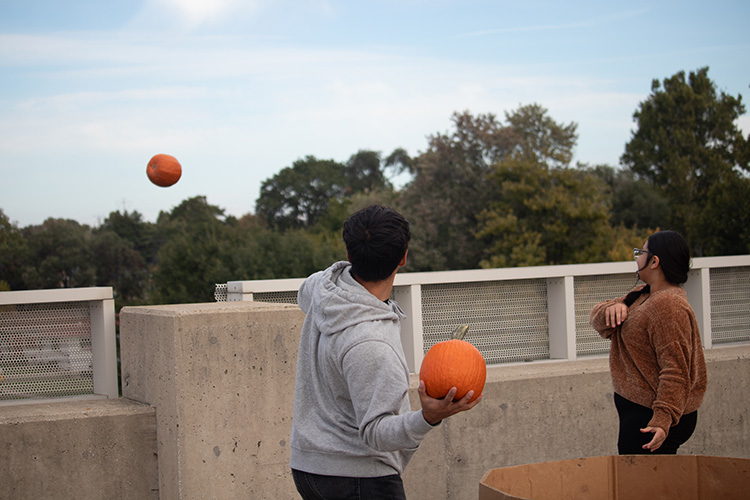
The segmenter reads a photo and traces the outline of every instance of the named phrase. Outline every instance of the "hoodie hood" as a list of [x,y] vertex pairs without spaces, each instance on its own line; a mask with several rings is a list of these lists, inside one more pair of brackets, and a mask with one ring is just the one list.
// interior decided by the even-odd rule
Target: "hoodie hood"
[[351,264],[346,261],[340,261],[323,271],[318,272],[306,280],[300,288],[298,294],[298,303],[306,315],[312,309],[317,311],[315,323],[320,332],[325,335],[333,335],[360,323],[376,321],[398,321],[405,316],[395,301],[391,300],[385,302],[381,301],[355,280],[351,273]]

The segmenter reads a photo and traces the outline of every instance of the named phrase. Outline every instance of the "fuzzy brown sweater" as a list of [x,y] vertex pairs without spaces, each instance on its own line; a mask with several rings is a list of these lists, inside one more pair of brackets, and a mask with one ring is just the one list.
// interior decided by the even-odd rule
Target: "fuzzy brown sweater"
[[624,302],[625,296],[596,304],[590,314],[591,325],[603,337],[611,340],[610,355],[610,368],[614,391],[621,396],[635,403],[652,409],[654,413],[649,426],[662,428],[668,433],[670,427],[678,423],[681,416],[697,410],[702,403],[707,384],[706,366],[697,321],[683,288],[670,288],[665,290],[643,294],[629,307],[627,319],[617,328],[607,327],[604,312],[607,307],[617,302]]

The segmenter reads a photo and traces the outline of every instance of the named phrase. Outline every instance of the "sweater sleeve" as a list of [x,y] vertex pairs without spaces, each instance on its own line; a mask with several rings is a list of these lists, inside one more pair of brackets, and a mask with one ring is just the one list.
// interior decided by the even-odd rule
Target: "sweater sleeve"
[[691,343],[692,325],[689,313],[684,308],[664,302],[663,307],[659,307],[658,314],[654,315],[649,323],[648,332],[659,366],[658,384],[656,390],[656,396],[652,406],[653,416],[648,425],[652,427],[660,427],[668,433],[670,427],[678,423],[686,405],[692,383],[690,376],[691,356]]
[[620,303],[624,302],[624,296],[616,299],[603,301],[596,304],[592,309],[590,313],[590,324],[603,338],[608,339],[617,331],[619,327],[610,327],[606,326],[605,312],[606,308],[616,303]]
[[397,354],[388,343],[380,341],[367,341],[359,344],[350,349],[344,358],[343,367],[354,409],[360,437],[366,445],[375,450],[385,452],[416,449],[432,427],[425,421],[421,411],[403,411],[408,405],[408,378]]

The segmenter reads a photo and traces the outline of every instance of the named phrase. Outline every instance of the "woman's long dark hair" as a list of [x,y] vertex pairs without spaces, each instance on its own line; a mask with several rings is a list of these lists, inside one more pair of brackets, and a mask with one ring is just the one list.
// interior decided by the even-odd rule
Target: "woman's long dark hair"
[[[652,234],[647,240],[649,255],[648,262],[653,254],[659,257],[660,266],[667,281],[672,284],[679,285],[687,281],[690,268],[690,252],[688,243],[682,235],[676,231],[666,230]],[[626,296],[624,303],[628,307],[644,293],[650,293],[650,286],[646,285],[643,289],[631,292]]]

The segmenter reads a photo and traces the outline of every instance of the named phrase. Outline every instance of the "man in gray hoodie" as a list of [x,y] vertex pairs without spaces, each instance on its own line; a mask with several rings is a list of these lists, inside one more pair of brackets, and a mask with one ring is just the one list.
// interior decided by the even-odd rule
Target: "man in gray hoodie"
[[462,400],[454,401],[455,387],[441,400],[428,397],[421,380],[418,391],[422,410],[411,412],[409,398],[409,372],[400,339],[400,321],[405,315],[390,297],[396,273],[405,264],[410,236],[409,223],[400,213],[374,204],[350,216],[344,224],[343,233],[348,261],[338,262],[306,279],[298,291],[298,303],[306,315],[302,329],[297,362],[294,413],[291,437],[291,466],[296,486],[303,499],[405,499],[401,474],[415,451],[430,430],[451,415],[471,409],[481,400],[481,396],[471,403],[472,390]]

